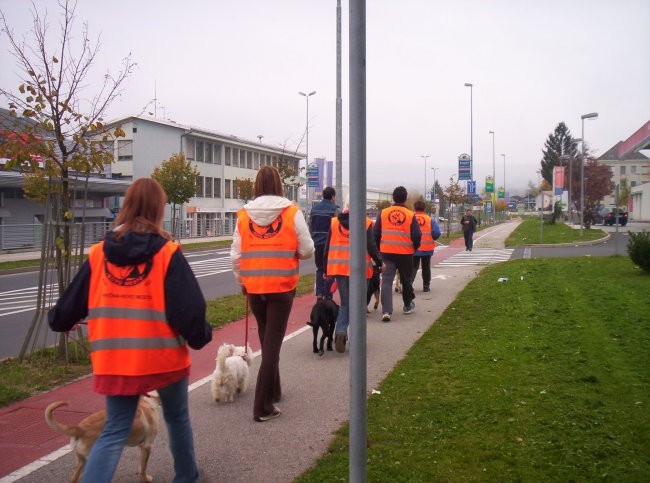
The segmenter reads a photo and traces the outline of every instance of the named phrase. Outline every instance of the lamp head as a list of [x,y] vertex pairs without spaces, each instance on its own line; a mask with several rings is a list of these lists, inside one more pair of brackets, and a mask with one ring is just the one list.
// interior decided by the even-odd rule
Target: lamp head
[[464,86],[468,87],[472,87],[474,85],[471,83],[465,83]]
[[493,131],[489,131],[489,135],[490,134],[494,135],[496,133]]
[[593,112],[595,113],[590,113],[582,115],[581,118],[582,119],[589,119],[596,118],[598,117],[598,113],[597,113]]

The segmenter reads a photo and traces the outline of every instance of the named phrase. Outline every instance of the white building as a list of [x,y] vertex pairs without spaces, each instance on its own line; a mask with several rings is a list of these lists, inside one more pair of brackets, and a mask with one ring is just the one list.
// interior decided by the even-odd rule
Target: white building
[[[237,212],[244,203],[238,197],[237,179],[254,179],[261,165],[277,165],[281,161],[292,163],[298,168],[300,159],[306,157],[300,153],[289,153],[280,148],[188,125],[184,125],[168,120],[162,120],[146,116],[129,116],[109,122],[109,126],[121,125],[127,136],[114,141],[115,161],[109,168],[112,176],[135,179],[150,176],[155,168],[175,154],[183,152],[187,160],[193,161],[200,174],[196,195],[184,207],[179,219],[185,222],[185,231],[181,236],[210,236],[231,234]],[[297,188],[292,188],[284,194],[290,199],[297,200]]]

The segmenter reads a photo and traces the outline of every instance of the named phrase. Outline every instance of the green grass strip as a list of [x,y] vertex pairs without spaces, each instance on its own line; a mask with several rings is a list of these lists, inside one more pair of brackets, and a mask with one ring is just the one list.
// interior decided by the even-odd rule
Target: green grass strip
[[573,243],[591,241],[597,240],[605,237],[606,233],[602,230],[596,228],[584,229],[581,237],[579,229],[572,228],[564,223],[560,222],[553,224],[542,224],[542,234],[540,243],[540,221],[538,217],[524,217],[522,222],[512,234],[507,238],[505,243],[506,247],[511,247],[524,245],[545,244],[552,244]]
[[[379,388],[382,394],[370,396],[368,407],[368,430],[367,469],[369,482],[494,481],[646,481],[650,472],[650,294],[650,277],[634,267],[627,257],[518,260],[486,267],[392,371]],[[327,454],[297,482],[348,481],[348,426],[339,430]],[[499,277],[510,278],[507,283],[496,283]]]

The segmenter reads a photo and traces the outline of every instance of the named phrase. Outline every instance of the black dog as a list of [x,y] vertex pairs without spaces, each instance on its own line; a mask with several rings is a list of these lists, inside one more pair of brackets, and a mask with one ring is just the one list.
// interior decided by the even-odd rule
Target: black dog
[[[318,353],[321,357],[324,353],[324,342],[327,337],[327,350],[332,352],[332,343],[336,320],[338,315],[339,307],[332,299],[319,299],[312,308],[308,325],[312,326],[313,334],[313,352]],[[318,329],[322,329],[322,334],[319,346],[317,345]]]

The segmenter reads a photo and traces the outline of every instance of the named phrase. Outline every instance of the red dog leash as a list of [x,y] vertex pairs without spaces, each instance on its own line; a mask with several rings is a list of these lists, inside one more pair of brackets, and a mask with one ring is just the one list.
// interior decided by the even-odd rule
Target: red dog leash
[[246,293],[245,298],[245,342],[244,347],[247,352],[248,349],[248,343],[249,321],[249,305],[248,296]]

